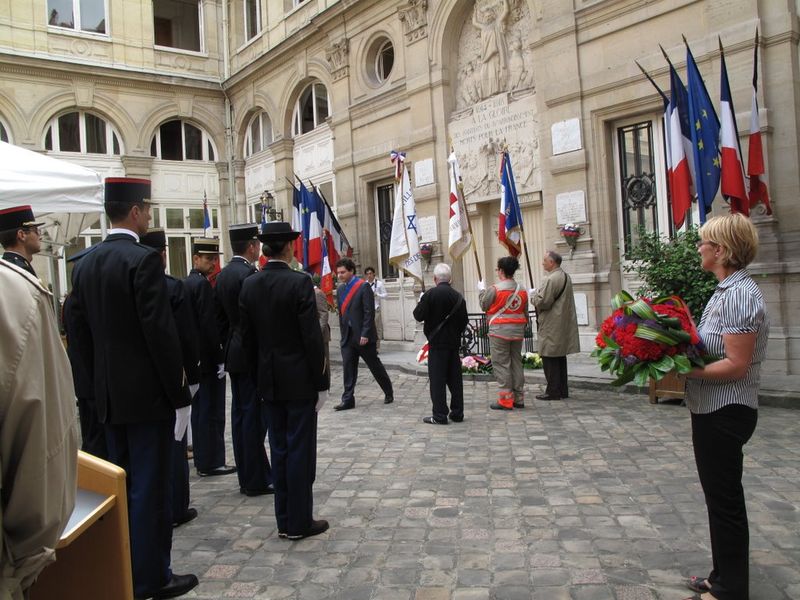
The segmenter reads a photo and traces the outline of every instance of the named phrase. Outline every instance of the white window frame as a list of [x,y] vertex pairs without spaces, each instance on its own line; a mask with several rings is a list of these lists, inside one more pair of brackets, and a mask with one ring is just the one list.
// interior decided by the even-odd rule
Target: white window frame
[[76,21],[73,28],[49,24],[49,9],[48,12],[48,27],[57,30],[77,33],[94,36],[110,37],[109,8],[109,0],[103,0],[103,4],[105,27],[105,32],[100,32],[85,30],[81,29],[81,19],[80,6],[81,0],[72,0],[73,9],[73,15]]
[[[154,48],[158,50],[181,53],[185,53],[193,55],[205,54],[204,14],[203,4],[203,0],[197,0],[198,13],[199,45],[200,46],[199,50],[194,50],[171,46],[167,46],[159,45],[154,43]],[[153,26],[155,26],[155,14],[153,14]]]
[[[72,110],[60,114],[52,118],[49,122],[43,137],[42,147],[46,147],[45,142],[48,130],[51,132],[52,152],[66,152],[76,154],[81,154],[101,156],[120,156],[124,154],[124,149],[121,137],[114,126],[107,120],[103,117],[95,113],[88,111]],[[59,134],[58,121],[61,117],[77,112],[79,116],[79,133],[80,151],[78,152],[61,150]],[[101,120],[106,124],[106,145],[107,149],[106,153],[91,153],[87,152],[86,129],[85,119],[87,114],[91,114],[92,116]],[[113,145],[114,137],[116,137],[120,150],[119,154],[115,154]]]
[[[249,157],[264,151],[274,140],[271,120],[267,112],[262,110],[252,118],[246,130],[244,152],[245,158]],[[256,152],[253,151],[253,145],[252,130],[253,124],[257,119],[259,123],[258,125],[260,140],[261,149]],[[265,118],[268,122],[269,142],[265,141]]]
[[292,137],[296,137],[305,133],[310,133],[302,131],[301,116],[301,108],[300,103],[307,89],[311,87],[312,90],[311,99],[313,111],[313,126],[312,131],[320,126],[324,120],[320,121],[317,111],[317,94],[316,90],[318,85],[322,86],[325,90],[326,94],[326,103],[328,107],[328,113],[325,118],[331,117],[330,102],[330,95],[326,86],[322,82],[315,80],[303,89],[296,100],[292,120]]
[[[258,37],[261,33],[262,29],[261,0],[242,0],[244,32],[244,38],[245,44]],[[249,20],[248,3],[252,2],[255,3],[256,9],[256,24],[255,31],[251,37],[249,34]]]
[[[172,121],[178,121],[182,124],[180,128],[183,159],[180,161],[174,161],[171,159],[165,159],[171,162],[185,162],[189,161],[198,162],[216,162],[219,156],[218,150],[211,136],[206,132],[204,128],[183,119],[170,119],[160,124],[156,127],[154,135],[156,142],[156,155],[153,157],[163,161],[161,154],[161,145],[160,134],[161,126]],[[201,145],[203,158],[199,160],[186,158],[187,154],[185,128],[184,124],[188,124],[198,129],[201,133]],[[210,144],[214,153],[214,160],[210,159],[208,155],[208,145]],[[153,141],[151,137],[151,147]]]
[[387,46],[391,46],[393,52],[394,54],[394,47],[393,42],[387,38],[379,45],[375,58],[374,70],[376,81],[381,84],[388,80],[394,68],[394,65],[396,61],[396,55],[393,61],[392,68],[390,68],[388,72],[384,77],[383,70],[383,53]]

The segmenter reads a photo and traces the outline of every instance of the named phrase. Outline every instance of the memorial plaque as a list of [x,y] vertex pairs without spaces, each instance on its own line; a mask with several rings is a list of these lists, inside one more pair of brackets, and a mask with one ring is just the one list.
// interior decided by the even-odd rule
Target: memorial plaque
[[556,204],[557,224],[562,225],[568,223],[585,223],[587,219],[586,213],[585,194],[583,190],[578,190],[574,191],[562,193],[556,195]]
[[418,231],[421,243],[433,243],[438,241],[437,216],[427,216],[425,217],[418,217],[417,222]]
[[435,182],[434,176],[433,159],[430,158],[414,162],[414,186],[419,187],[432,184]]
[[574,293],[575,306],[576,310],[577,322],[579,326],[589,326],[587,297],[585,293]]
[[566,120],[554,123],[551,127],[552,149],[553,156],[581,149],[582,147],[580,125],[580,121],[577,117],[572,119]]

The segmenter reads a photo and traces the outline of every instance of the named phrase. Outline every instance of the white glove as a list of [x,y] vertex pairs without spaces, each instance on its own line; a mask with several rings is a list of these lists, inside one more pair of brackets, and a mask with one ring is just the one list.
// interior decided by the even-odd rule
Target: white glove
[[218,368],[217,375],[218,379],[223,379],[226,375],[225,367],[224,363],[220,363],[219,365],[218,363]]
[[528,295],[529,299],[531,299],[535,296],[537,292],[537,288],[530,288],[528,291]]
[[480,292],[482,292],[486,290],[486,285],[485,281],[481,280],[477,282],[477,290]]
[[318,413],[327,401],[329,397],[329,393],[328,390],[318,391],[318,399],[314,410]]
[[194,398],[197,393],[199,389],[199,383],[195,383],[197,384],[189,384],[188,386],[191,398],[194,399]]
[[185,434],[190,420],[191,406],[188,406],[176,409],[176,416],[174,432],[174,437],[176,441],[181,441]]

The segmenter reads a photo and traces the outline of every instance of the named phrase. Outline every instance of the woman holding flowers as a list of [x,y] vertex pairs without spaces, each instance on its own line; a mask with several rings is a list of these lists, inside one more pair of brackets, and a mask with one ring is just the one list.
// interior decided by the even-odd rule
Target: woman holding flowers
[[697,468],[708,510],[713,568],[707,577],[691,577],[687,585],[698,594],[691,598],[706,600],[748,600],[749,535],[745,500],[742,486],[743,448],[756,427],[761,362],[765,359],[769,324],[761,291],[746,269],[755,256],[758,248],[758,235],[752,222],[740,213],[711,218],[699,231],[701,238],[697,245],[703,268],[716,276],[719,282],[703,313],[698,331],[709,353],[721,360],[691,370],[686,388],[686,402],[691,412],[692,438]]
[[527,311],[528,301],[528,294],[514,279],[514,273],[519,269],[519,262],[515,257],[507,256],[498,260],[496,270],[498,282],[487,289],[482,281],[478,283],[480,305],[487,315],[493,371],[499,386],[498,401],[489,407],[496,410],[511,410],[524,407],[524,378],[521,352],[525,329],[528,319]]

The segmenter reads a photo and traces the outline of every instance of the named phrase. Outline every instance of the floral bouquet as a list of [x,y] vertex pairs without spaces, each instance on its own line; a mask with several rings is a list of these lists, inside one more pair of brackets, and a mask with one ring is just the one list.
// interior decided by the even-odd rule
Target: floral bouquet
[[543,361],[538,353],[526,352],[522,352],[522,360],[523,368],[532,369],[537,369],[543,367]]
[[492,373],[492,365],[490,357],[485,357],[481,355],[468,355],[463,358],[461,362],[462,366],[462,373]]
[[576,247],[578,238],[584,233],[584,230],[580,227],[572,223],[567,223],[559,227],[560,233],[573,252]]
[[655,299],[640,298],[635,300],[628,292],[622,291],[612,299],[613,313],[604,321],[596,338],[597,346],[591,354],[597,359],[603,371],[609,371],[618,378],[611,383],[618,386],[633,381],[640,386],[645,386],[649,378],[660,380],[667,373],[674,370],[681,374],[687,373],[695,366],[701,367],[716,360],[708,355],[690,315],[689,309],[681,298],[674,296]]

